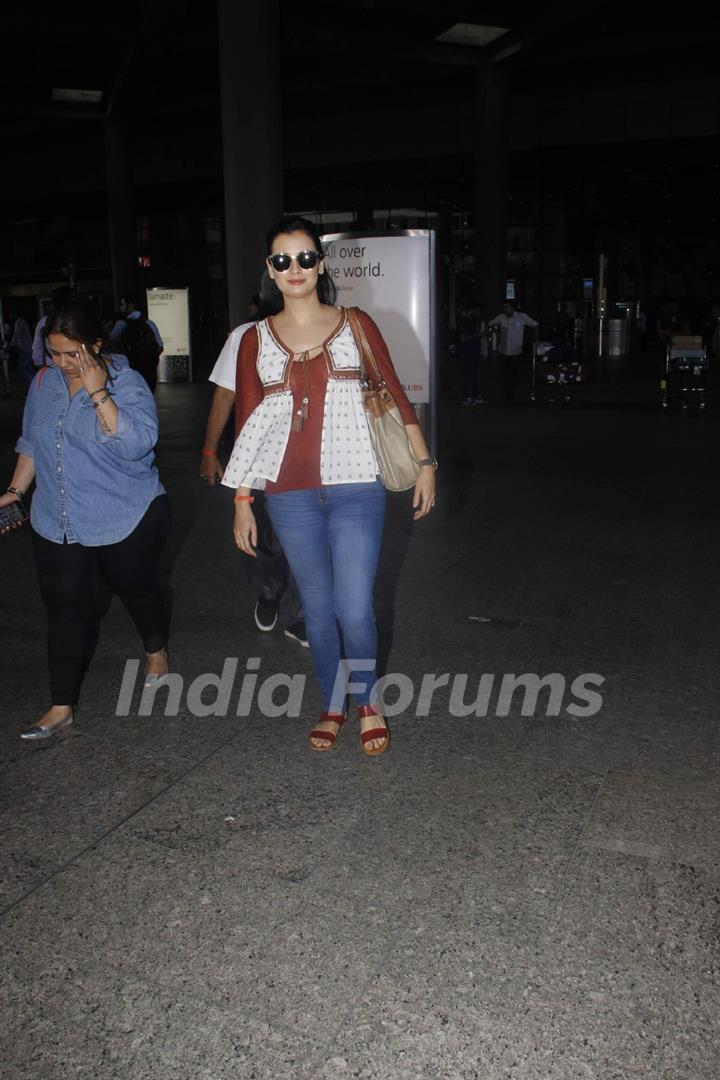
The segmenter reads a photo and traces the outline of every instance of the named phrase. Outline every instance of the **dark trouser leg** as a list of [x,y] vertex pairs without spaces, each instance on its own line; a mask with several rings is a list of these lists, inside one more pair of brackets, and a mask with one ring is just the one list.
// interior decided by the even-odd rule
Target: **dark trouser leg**
[[413,527],[412,492],[388,492],[386,496],[385,517],[380,555],[374,590],[374,607],[378,638],[377,653],[377,673],[380,678],[388,673],[388,663],[393,641],[395,600],[398,583],[407,552]]
[[505,402],[509,403],[514,402],[519,374],[520,356],[501,356],[501,366]]
[[289,626],[293,623],[302,618],[302,606],[298,589],[293,575],[288,563],[287,568],[287,575],[285,587],[280,597],[279,606],[279,617],[280,625],[285,626]]
[[264,494],[256,493],[253,508],[258,530],[257,554],[255,558],[246,558],[248,581],[255,596],[278,603],[281,622],[288,625],[300,617],[301,605],[297,587],[281,545],[274,531],[268,514]]
[[143,377],[146,381],[152,393],[154,394],[157,382],[158,361],[154,363],[144,363],[136,369]]
[[97,639],[98,618],[95,600],[95,579],[96,565],[94,551],[79,544],[53,543],[32,532],[41,595],[48,617],[47,645],[51,703],[57,705],[73,705],[77,702],[83,677],[92,656]]
[[170,510],[168,496],[164,494],[155,498],[136,527],[130,535],[118,543],[94,548],[102,573],[109,585],[123,602],[138,630],[147,653],[157,652],[167,644],[167,618],[161,593],[157,581],[157,568],[170,526]]
[[24,379],[28,387],[33,380],[37,370],[33,362],[31,352],[27,352],[18,350],[17,356],[18,370]]
[[[299,593],[295,580],[284,553],[272,527],[267,511],[264,492],[256,491],[253,509],[258,529],[258,543],[256,558],[245,557],[247,579],[254,596],[278,603],[280,625],[289,625],[301,617],[302,611]],[[225,461],[229,458],[235,441],[234,418],[230,419],[224,430],[221,442]]]
[[480,357],[479,350],[466,342],[461,350],[462,366],[462,393],[464,399],[476,399],[479,395],[479,363]]

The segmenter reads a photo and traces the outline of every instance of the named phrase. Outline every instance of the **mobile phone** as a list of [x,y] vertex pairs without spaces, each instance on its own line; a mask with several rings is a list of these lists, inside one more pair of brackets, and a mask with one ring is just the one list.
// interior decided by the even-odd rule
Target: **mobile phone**
[[0,509],[0,534],[25,524],[29,519],[29,513],[27,509],[21,501],[18,500]]

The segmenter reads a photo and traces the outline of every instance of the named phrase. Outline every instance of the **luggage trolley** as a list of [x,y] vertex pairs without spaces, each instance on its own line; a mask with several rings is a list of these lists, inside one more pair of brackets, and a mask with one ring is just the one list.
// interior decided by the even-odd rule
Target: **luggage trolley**
[[[533,342],[532,367],[531,401],[543,400],[553,404],[559,401],[570,403],[573,399],[577,386],[588,382],[588,366],[571,346],[560,346],[548,341]],[[542,394],[538,393],[542,386]]]
[[667,410],[675,403],[679,403],[683,411],[692,408],[703,411],[706,406],[706,394],[709,377],[709,359],[701,337],[689,335],[672,335],[667,343],[664,374],[661,380],[662,407]]

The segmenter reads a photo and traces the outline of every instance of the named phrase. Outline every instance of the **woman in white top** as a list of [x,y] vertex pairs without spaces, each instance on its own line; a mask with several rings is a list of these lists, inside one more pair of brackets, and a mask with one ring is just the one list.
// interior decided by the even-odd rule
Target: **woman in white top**
[[[234,534],[238,548],[253,556],[257,540],[251,489],[265,490],[268,511],[300,590],[308,638],[322,698],[322,714],[308,739],[315,752],[331,749],[347,716],[347,693],[352,692],[359,710],[361,746],[367,754],[380,754],[389,746],[389,732],[375,700],[377,642],[372,597],[382,531],[385,497],[363,409],[360,354],[346,310],[334,306],[335,288],[325,269],[319,235],[313,223],[299,217],[281,221],[268,232],[268,265],[261,298],[276,315],[263,320],[244,335],[239,349],[236,398],[238,437],[222,482],[236,489]],[[414,495],[415,519],[425,516],[434,503],[435,469],[414,412],[401,387],[379,331],[368,314],[357,312],[381,373],[400,408],[413,451],[422,464]]]

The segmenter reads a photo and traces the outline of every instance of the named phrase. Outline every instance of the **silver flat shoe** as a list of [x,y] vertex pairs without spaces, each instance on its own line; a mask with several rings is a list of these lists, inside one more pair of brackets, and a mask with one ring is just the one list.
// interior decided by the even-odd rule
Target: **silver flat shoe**
[[163,674],[145,674],[144,688],[150,688],[161,684],[169,677],[169,673]]
[[27,741],[37,741],[47,739],[62,731],[66,731],[72,724],[74,720],[74,712],[72,709],[69,716],[60,722],[48,725],[35,725],[27,729],[21,733],[20,738]]
[[[167,679],[170,672],[168,672],[161,674],[148,673],[146,672],[144,676],[144,688],[150,688],[162,684]],[[169,660],[167,652],[167,648],[165,648],[166,659],[169,667]]]

